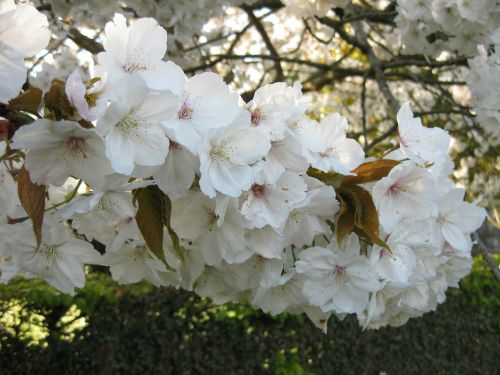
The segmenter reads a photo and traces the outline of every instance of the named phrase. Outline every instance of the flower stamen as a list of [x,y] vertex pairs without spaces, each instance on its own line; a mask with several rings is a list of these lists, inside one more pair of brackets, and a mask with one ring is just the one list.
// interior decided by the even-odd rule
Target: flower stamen
[[253,184],[250,189],[256,198],[261,198],[265,197],[266,193],[266,185]]

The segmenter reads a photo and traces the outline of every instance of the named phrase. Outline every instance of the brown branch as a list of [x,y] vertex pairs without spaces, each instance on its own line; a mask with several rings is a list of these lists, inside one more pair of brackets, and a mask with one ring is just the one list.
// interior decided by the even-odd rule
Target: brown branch
[[[250,20],[257,30],[261,36],[269,52],[272,56],[279,57],[279,53],[278,52],[271,41],[268,34],[263,25],[250,8],[246,6],[241,6],[248,16]],[[276,74],[275,81],[279,82],[280,81],[284,81],[285,76],[284,75],[282,67],[279,59],[274,60],[275,64]]]
[[[398,13],[396,10],[380,11],[373,11],[375,10],[367,11],[360,11],[358,10],[357,14],[351,15],[348,17],[344,17],[339,21],[339,24],[343,24],[350,23],[362,20],[366,20],[375,23],[385,24],[388,25],[395,26],[394,20]],[[362,8],[356,7],[357,10]]]
[[327,17],[317,17],[316,19],[322,24],[328,26],[337,32],[341,38],[345,40],[348,43],[359,48],[362,52],[366,53],[364,46],[359,43],[355,38],[346,32],[343,26],[343,23],[337,20]]
[[424,57],[420,55],[400,55],[395,59],[391,61],[387,61],[382,63],[383,68],[392,68],[408,66],[436,67],[455,66],[467,66],[467,59],[464,57],[458,58],[454,58],[442,61],[431,60]]
[[262,0],[260,1],[256,1],[252,4],[247,5],[248,9],[252,10],[256,10],[264,8],[272,9],[273,10],[277,10],[283,7],[283,3],[279,0]]
[[97,54],[104,51],[104,49],[102,45],[94,40],[84,35],[76,28],[69,29],[68,37],[80,47],[92,53],[93,54]]
[[[184,69],[185,74],[189,74],[195,73],[198,71],[208,69],[213,67],[224,60],[224,55],[219,55],[218,58],[207,63],[195,66],[190,68]],[[228,55],[232,54],[234,49],[248,29],[253,25],[249,22],[244,28],[235,34],[236,36],[234,40],[231,43],[226,53]],[[263,15],[257,18],[260,20],[264,19],[275,12],[275,10],[271,10]],[[206,57],[210,58],[215,56],[213,55]]]
[[327,44],[331,43],[335,36],[335,35],[333,32],[332,35],[328,40],[324,40],[317,35],[316,35],[307,21],[307,19],[305,19],[303,20],[305,27],[306,31],[316,40],[322,44],[329,45]]
[[50,44],[47,48],[47,52],[40,56],[33,64],[28,70],[28,75],[32,72],[35,67],[43,61],[49,55],[55,52],[58,48],[62,46],[68,37],[67,35],[60,39],[55,42],[51,47]]
[[312,67],[323,70],[328,70],[328,65],[314,62],[307,60],[302,60],[298,58],[292,58],[261,54],[246,54],[242,55],[224,54],[216,54],[210,56],[215,57],[219,57],[223,59],[236,60],[254,59],[265,60],[279,60],[283,62],[296,63],[307,66]]
[[361,121],[363,133],[364,147],[365,149],[368,143],[367,137],[366,116],[366,95],[367,76],[365,76],[362,83],[361,98]]
[[448,109],[438,109],[426,111],[417,112],[413,112],[416,117],[420,117],[432,115],[447,114],[459,114],[472,118],[477,117],[469,111],[465,109],[455,109],[452,108]]
[[368,42],[368,37],[363,28],[363,24],[360,22],[356,22],[352,24],[355,31],[355,38],[358,44],[362,46],[365,53],[375,74],[375,78],[380,90],[384,96],[389,105],[391,112],[395,116],[398,111],[400,106],[398,101],[397,101],[388,85],[384,70],[382,66],[381,61],[375,54]]
[[381,142],[382,142],[396,132],[398,126],[396,122],[393,125],[378,137],[373,140],[369,144],[365,146],[364,150],[367,152],[376,145]]

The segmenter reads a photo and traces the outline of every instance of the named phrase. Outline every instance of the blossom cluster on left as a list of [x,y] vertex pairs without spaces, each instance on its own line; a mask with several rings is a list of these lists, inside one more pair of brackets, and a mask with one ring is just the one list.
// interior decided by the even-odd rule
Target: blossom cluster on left
[[51,33],[48,27],[48,22],[46,16],[36,10],[33,6],[22,4],[16,5],[13,0],[0,0],[0,80],[2,83],[0,87],[0,102],[6,102],[17,96],[26,80],[27,72],[24,62],[25,58],[34,56],[46,47],[49,41]]
[[[451,139],[445,130],[424,127],[406,102],[396,115],[400,136],[395,149],[380,160],[365,157],[362,147],[347,135],[348,119],[335,112],[316,122],[308,116],[309,98],[303,95],[300,84],[273,83],[259,88],[247,103],[215,73],[207,72],[188,77],[176,63],[163,60],[167,47],[167,32],[153,18],[140,18],[130,23],[119,13],[105,27],[104,51],[97,55],[95,70],[87,76],[76,70],[67,80],[53,80],[46,93],[32,86],[20,93],[25,79],[0,82],[0,99],[7,118],[0,120],[5,132],[0,148],[0,267],[2,283],[22,273],[26,277],[41,277],[64,293],[73,294],[85,284],[85,264],[107,265],[114,280],[122,284],[146,280],[156,285],[180,287],[211,298],[216,304],[241,299],[269,313],[304,313],[323,330],[330,315],[357,314],[362,326],[374,328],[388,324],[399,325],[443,303],[447,287],[454,287],[470,268],[471,234],[483,222],[486,210],[464,201],[464,191],[454,187],[448,175],[454,169],[447,151]],[[25,69],[22,59],[39,51],[50,36],[45,18],[32,7],[1,0],[0,15],[11,23],[0,35],[0,53],[14,53],[8,46],[12,31],[29,15],[29,32],[39,35],[29,47],[18,43],[17,60],[0,61],[0,71]],[[104,245],[99,253],[92,244]]]

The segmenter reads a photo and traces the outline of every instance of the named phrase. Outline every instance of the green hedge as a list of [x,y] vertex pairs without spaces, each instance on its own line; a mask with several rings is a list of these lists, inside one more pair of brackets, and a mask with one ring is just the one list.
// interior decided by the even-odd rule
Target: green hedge
[[492,277],[482,262],[477,261],[472,274],[463,281],[461,290],[450,290],[447,301],[434,312],[413,320],[403,327],[362,332],[354,318],[341,322],[331,319],[328,334],[323,334],[306,319],[284,314],[276,318],[254,311],[244,304],[231,304],[215,307],[191,294],[169,289],[155,289],[145,284],[119,288],[105,274],[93,272],[85,288],[74,298],[63,296],[41,282],[21,280],[0,288],[0,346],[0,374],[254,374],[258,373],[287,374],[495,374],[500,372],[500,286]]

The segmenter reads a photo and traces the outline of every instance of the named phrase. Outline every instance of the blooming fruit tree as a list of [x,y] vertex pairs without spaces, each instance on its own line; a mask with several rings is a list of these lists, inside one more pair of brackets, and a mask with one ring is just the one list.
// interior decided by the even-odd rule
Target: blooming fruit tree
[[[431,310],[444,301],[447,287],[458,287],[458,282],[471,268],[471,235],[486,218],[486,210],[464,200],[465,191],[450,180],[454,167],[449,155],[450,135],[440,127],[425,127],[406,101],[393,110],[399,136],[394,148],[376,158],[366,156],[362,146],[348,135],[348,119],[335,111],[319,119],[313,115],[310,97],[303,94],[301,83],[275,82],[261,85],[246,102],[228,86],[220,75],[207,71],[188,76],[176,62],[163,60],[167,49],[167,31],[152,17],[128,19],[118,12],[106,24],[99,40],[103,43],[90,70],[75,69],[68,77],[54,79],[45,87],[27,84],[25,60],[47,48],[51,33],[46,15],[32,5],[0,0],[0,107],[2,138],[0,145],[0,267],[2,283],[20,274],[28,278],[40,277],[63,293],[72,294],[85,283],[85,265],[107,266],[114,280],[123,285],[146,280],[156,285],[187,289],[216,303],[243,300],[268,313],[305,313],[315,325],[325,330],[329,317],[356,314],[362,327],[377,328],[386,325],[400,325]],[[321,17],[332,8],[350,6],[348,1],[286,1],[289,12]],[[80,40],[97,43],[79,33]]]

